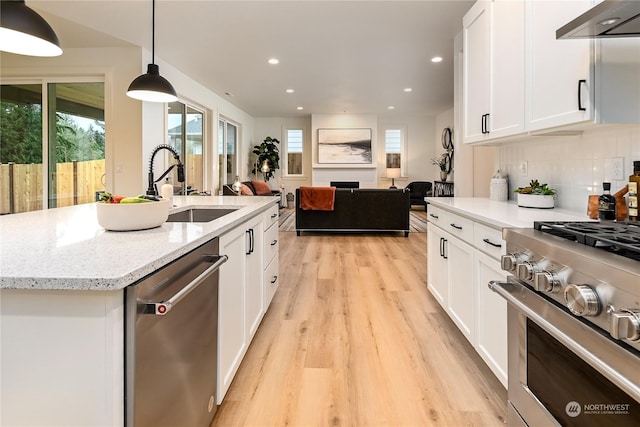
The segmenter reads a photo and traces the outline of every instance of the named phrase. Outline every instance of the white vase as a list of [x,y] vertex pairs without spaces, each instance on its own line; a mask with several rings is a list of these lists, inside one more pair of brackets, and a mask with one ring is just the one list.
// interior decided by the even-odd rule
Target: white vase
[[448,175],[446,171],[442,171],[441,169],[440,174],[440,180],[444,182],[446,182],[447,178]]
[[518,193],[517,200],[518,206],[522,207],[547,209],[554,208],[554,204],[555,200],[554,196],[549,195],[529,194],[524,194]]

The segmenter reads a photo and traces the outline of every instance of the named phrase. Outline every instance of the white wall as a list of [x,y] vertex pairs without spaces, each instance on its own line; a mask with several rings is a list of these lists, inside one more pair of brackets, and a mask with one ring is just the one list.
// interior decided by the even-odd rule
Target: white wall
[[[612,194],[625,186],[631,173],[634,160],[640,160],[640,125],[602,126],[586,131],[580,136],[550,137],[535,137],[523,142],[507,143],[497,148],[500,168],[509,174],[510,198],[513,198],[513,189],[527,185],[531,179],[536,179],[558,190],[557,206],[569,210],[586,213],[589,194],[602,194],[602,181],[611,181]],[[608,160],[622,157],[624,168],[622,180],[613,180],[608,165]],[[527,162],[528,170],[526,176],[522,174],[519,167],[522,162]]]

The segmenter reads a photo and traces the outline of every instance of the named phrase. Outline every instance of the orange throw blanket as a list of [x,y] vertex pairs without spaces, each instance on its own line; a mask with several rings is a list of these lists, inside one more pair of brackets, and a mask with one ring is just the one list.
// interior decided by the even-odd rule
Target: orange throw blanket
[[300,208],[304,210],[315,210],[332,211],[334,210],[335,196],[335,187],[308,187],[300,186]]

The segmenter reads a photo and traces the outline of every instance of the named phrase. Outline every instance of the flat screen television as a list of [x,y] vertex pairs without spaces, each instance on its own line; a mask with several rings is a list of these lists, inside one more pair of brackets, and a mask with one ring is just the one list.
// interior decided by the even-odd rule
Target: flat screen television
[[355,181],[330,181],[330,186],[338,188],[359,188],[359,182]]

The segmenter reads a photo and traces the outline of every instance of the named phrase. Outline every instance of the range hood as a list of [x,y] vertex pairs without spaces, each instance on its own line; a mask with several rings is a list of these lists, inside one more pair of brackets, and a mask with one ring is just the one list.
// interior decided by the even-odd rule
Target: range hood
[[556,31],[556,39],[591,38],[640,37],[640,0],[605,0]]

